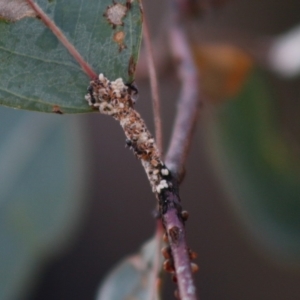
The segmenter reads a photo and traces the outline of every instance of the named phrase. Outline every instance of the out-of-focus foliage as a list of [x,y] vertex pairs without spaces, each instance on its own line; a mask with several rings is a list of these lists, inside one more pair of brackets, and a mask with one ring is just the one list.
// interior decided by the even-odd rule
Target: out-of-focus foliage
[[267,250],[268,255],[281,261],[294,264],[300,262],[300,163],[299,154],[292,145],[295,141],[288,140],[283,133],[282,127],[278,116],[280,107],[273,89],[268,85],[262,72],[255,70],[249,78],[241,93],[235,98],[221,105],[218,109],[215,127],[214,143],[211,149],[215,155],[213,159],[216,163],[218,173],[226,188],[231,194],[231,198],[240,218],[247,225],[255,239]]
[[253,61],[250,56],[236,47],[226,44],[220,44],[192,44],[193,53],[197,66],[200,71],[200,86],[202,87],[203,91],[209,98],[211,100],[218,102],[233,96],[237,95],[240,91],[253,65]]
[[13,110],[1,107],[0,112],[1,125],[0,130],[0,245],[0,300],[18,299],[31,282],[42,261],[58,251],[69,242],[83,209],[83,195],[85,183],[86,166],[84,150],[83,125],[80,119],[69,116],[65,117]]
[[[126,258],[119,263],[110,273],[103,282],[98,293],[97,300],[120,300],[135,299],[144,300],[153,299],[158,300],[159,296],[154,289],[154,286],[157,285],[155,272],[153,272],[156,256],[160,252],[157,252],[159,246],[156,238],[154,237],[143,245],[139,253]],[[160,257],[159,267],[162,263],[162,258]]]

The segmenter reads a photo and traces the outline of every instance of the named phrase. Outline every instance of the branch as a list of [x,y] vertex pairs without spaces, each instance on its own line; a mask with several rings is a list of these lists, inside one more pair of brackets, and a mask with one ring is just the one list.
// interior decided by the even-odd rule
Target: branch
[[176,269],[176,274],[178,281],[179,291],[182,299],[189,300],[196,300],[196,290],[193,282],[189,251],[186,245],[184,227],[184,220],[178,194],[178,189],[177,182],[162,160],[159,150],[155,142],[144,121],[134,107],[133,95],[131,95],[131,89],[126,86],[121,78],[114,81],[110,81],[101,73],[98,78],[91,81],[86,98],[89,104],[104,114],[109,115],[119,122],[125,133],[127,146],[132,149],[135,155],[141,162],[145,170],[154,193],[155,193],[159,203],[160,213],[162,217],[163,223],[168,235]]
[[173,179],[173,189],[164,191],[159,197],[162,209],[162,217],[164,226],[166,230],[167,240],[169,242],[170,248],[171,259],[164,262],[166,266],[170,261],[170,267],[165,266],[165,271],[175,272],[174,277],[173,277],[178,284],[180,299],[195,300],[197,299],[196,290],[192,273],[197,271],[197,267],[193,269],[193,265],[191,262],[192,257],[186,241],[185,227],[184,225],[185,221],[184,216],[180,202],[180,198],[178,192],[177,180]]
[[181,299],[197,299],[195,286],[192,274],[197,268],[196,264],[191,265],[191,255],[188,249],[186,239],[184,220],[182,213],[181,201],[179,196],[178,187],[180,181],[182,177],[184,165],[190,147],[191,141],[199,110],[199,104],[198,77],[184,33],[175,23],[171,28],[170,35],[171,49],[173,49],[174,55],[179,62],[179,73],[182,84],[181,94],[180,94],[177,112],[171,140],[165,161],[166,165],[171,171],[174,176],[173,181],[174,191],[166,191],[160,201],[168,203],[168,209],[162,214],[163,222],[166,228],[176,275]]
[[180,27],[178,23],[180,8],[185,1],[173,1],[172,20],[169,34],[171,47],[175,60],[179,62],[178,71],[182,85],[175,122],[171,139],[165,162],[167,167],[173,173],[173,191],[166,191],[160,195],[160,201],[167,204],[167,210],[162,212],[163,223],[165,227],[171,250],[172,258],[174,262],[174,268],[178,284],[180,299],[197,299],[196,290],[192,274],[192,272],[197,271],[198,267],[190,262],[196,255],[190,252],[187,246],[185,230],[184,224],[186,219],[183,213],[178,190],[178,186],[181,180],[187,155],[190,148],[191,140],[199,112],[199,106],[200,93],[198,75],[184,31]]

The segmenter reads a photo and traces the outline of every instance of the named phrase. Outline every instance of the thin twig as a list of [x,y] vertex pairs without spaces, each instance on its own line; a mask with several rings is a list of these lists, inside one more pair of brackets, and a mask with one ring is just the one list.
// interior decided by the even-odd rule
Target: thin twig
[[91,78],[89,79],[93,79],[97,78],[97,74],[93,71],[91,67],[82,57],[76,49],[68,40],[64,34],[62,32],[56,25],[43,11],[33,0],[27,0],[27,2],[37,15],[53,33],[66,48],[78,63],[86,74]]
[[143,33],[145,45],[147,52],[147,59],[148,69],[150,80],[152,99],[154,119],[155,130],[156,144],[162,155],[163,149],[162,124],[161,119],[161,108],[158,87],[157,75],[156,73],[151,42],[150,36],[149,29],[145,15],[144,14],[143,25]]
[[179,177],[181,177],[183,171],[183,167],[187,157],[188,152],[190,148],[192,134],[198,117],[200,103],[199,98],[199,83],[197,71],[183,30],[175,23],[170,30],[170,42],[174,57],[179,62],[178,71],[182,85],[181,91],[179,99],[176,117],[170,144],[166,156],[166,164],[171,171]]
[[[172,62],[170,56],[170,52],[167,39],[167,33],[168,23],[167,19],[163,22],[167,24],[161,24],[161,29],[155,37],[150,39],[153,56],[155,59],[155,70],[158,77],[165,72]],[[148,64],[147,60],[148,50],[144,47],[142,47],[139,54],[139,59],[138,64],[136,70],[135,76],[140,79],[148,79],[149,75]]]
[[[143,34],[147,56],[148,74],[149,74],[152,97],[152,101],[154,120],[155,132],[156,144],[162,156],[163,154],[163,142],[162,131],[161,112],[161,108],[158,88],[158,84],[156,71],[154,61],[150,35],[148,24],[144,13],[143,26]],[[157,220],[155,238],[157,241],[157,246],[155,250],[155,257],[152,270],[152,284],[151,293],[149,296],[149,300],[155,300],[158,293],[158,289],[157,282],[159,272],[161,268],[160,261],[161,261],[160,257],[161,255],[160,251],[162,243],[162,239],[163,229],[161,220]]]

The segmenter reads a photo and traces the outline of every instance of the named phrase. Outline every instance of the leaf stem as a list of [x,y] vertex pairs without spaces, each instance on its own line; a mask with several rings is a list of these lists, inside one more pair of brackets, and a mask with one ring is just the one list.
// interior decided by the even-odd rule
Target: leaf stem
[[70,43],[66,37],[62,32],[56,25],[43,11],[33,0],[26,0],[30,7],[34,10],[37,15],[44,23],[53,33],[65,47],[78,63],[80,65],[83,70],[89,77],[91,79],[97,78],[97,74],[95,73],[91,67],[82,57],[74,46]]
[[147,52],[147,59],[148,69],[150,81],[152,97],[153,111],[154,117],[155,133],[156,143],[158,148],[162,156],[163,150],[163,141],[162,132],[161,111],[160,98],[159,96],[157,76],[154,62],[153,53],[150,36],[148,24],[144,14],[143,25],[143,33],[145,45]]

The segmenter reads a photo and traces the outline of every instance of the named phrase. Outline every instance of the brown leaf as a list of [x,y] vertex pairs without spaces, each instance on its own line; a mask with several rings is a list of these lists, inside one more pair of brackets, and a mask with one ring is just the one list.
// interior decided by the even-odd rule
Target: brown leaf
[[11,22],[20,20],[21,19],[27,17],[36,17],[36,16],[35,12],[31,9],[25,0],[0,0],[0,19],[3,19]]
[[197,66],[200,71],[203,89],[205,93],[211,100],[218,101],[235,96],[241,89],[253,65],[253,59],[247,54],[241,50],[231,45],[225,44],[200,44],[198,45],[192,45],[193,53]]

